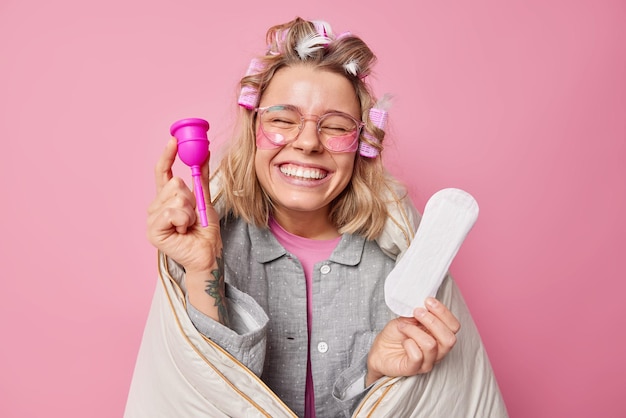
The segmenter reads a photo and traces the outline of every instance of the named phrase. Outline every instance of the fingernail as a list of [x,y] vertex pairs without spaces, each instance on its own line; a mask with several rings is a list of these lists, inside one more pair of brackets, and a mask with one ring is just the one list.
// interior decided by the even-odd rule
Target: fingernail
[[436,299],[430,297],[426,299],[426,303],[429,307],[434,308],[437,306],[438,302]]
[[419,307],[414,310],[414,316],[420,318],[424,316],[427,312],[426,309]]

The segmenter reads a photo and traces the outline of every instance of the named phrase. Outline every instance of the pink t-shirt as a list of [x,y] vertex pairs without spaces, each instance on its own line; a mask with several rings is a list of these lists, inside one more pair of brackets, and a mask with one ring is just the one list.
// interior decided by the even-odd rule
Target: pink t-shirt
[[[315,240],[301,237],[290,233],[284,230],[272,217],[269,222],[269,226],[271,231],[278,241],[285,249],[298,258],[303,268],[305,274],[307,295],[307,318],[309,341],[311,334],[312,312],[312,283],[313,267],[317,263],[328,259],[341,239],[341,236],[330,240]],[[315,407],[314,390],[311,370],[310,355],[309,352],[307,363],[307,375],[305,391],[305,418],[315,418]]]

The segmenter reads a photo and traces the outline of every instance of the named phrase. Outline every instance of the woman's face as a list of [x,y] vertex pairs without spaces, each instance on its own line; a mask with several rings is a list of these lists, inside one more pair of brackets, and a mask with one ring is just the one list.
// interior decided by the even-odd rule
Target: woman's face
[[[297,217],[305,212],[327,217],[330,203],[342,192],[351,180],[355,159],[355,152],[331,153],[323,147],[317,135],[315,120],[307,119],[299,136],[294,142],[277,148],[265,147],[257,148],[255,159],[255,168],[257,177],[264,190],[272,199],[277,217]],[[352,84],[343,76],[333,73],[305,66],[283,67],[274,76],[262,96],[259,107],[287,104],[297,107],[302,114],[320,116],[326,113],[336,111],[345,112],[360,121],[360,106]],[[259,132],[257,116],[257,143],[266,141]]]

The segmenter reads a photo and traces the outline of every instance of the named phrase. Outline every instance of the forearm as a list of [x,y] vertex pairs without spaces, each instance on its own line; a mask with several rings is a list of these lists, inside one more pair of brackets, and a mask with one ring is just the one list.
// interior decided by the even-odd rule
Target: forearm
[[225,296],[224,273],[223,261],[220,255],[209,269],[186,271],[186,283],[189,302],[199,311],[226,326],[230,325],[227,310],[227,301]]

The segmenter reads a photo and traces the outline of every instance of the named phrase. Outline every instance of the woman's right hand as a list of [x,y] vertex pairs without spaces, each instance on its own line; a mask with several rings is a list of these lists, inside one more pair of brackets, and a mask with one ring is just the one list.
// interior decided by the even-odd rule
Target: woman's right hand
[[207,272],[213,269],[216,262],[216,258],[221,257],[221,241],[218,215],[211,203],[210,191],[208,186],[209,156],[202,166],[202,182],[209,224],[206,228],[201,226],[194,193],[180,177],[174,177],[172,169],[177,153],[177,140],[171,137],[155,168],[156,197],[149,206],[147,221],[147,237],[154,246],[183,266],[188,274],[192,272]]

